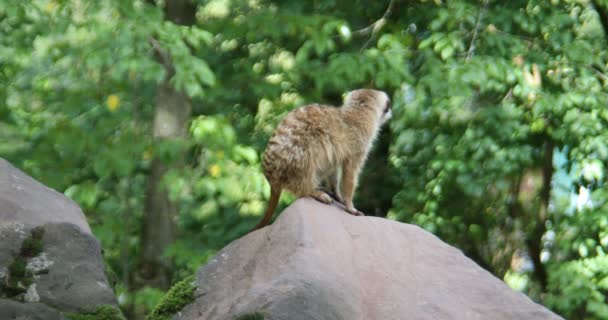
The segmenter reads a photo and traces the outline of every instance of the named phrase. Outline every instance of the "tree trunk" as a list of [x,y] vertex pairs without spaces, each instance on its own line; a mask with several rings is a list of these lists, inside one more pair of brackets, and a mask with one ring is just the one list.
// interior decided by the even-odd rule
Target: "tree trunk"
[[[163,256],[164,250],[174,242],[176,233],[175,220],[179,208],[171,202],[162,184],[162,178],[171,167],[156,157],[152,162],[145,195],[143,229],[140,262],[140,276],[147,285],[160,288],[167,288],[170,283],[170,276],[171,264]],[[156,99],[156,105],[153,134],[156,142],[184,137],[186,133],[187,124],[191,111],[191,104],[189,98],[183,93],[177,91],[166,81],[159,88]],[[178,154],[177,160],[172,166],[180,166],[183,162]]]
[[538,211],[536,225],[529,237],[527,242],[529,249],[531,258],[534,264],[534,271],[533,275],[540,284],[542,291],[546,293],[548,281],[548,275],[545,267],[541,260],[541,255],[543,247],[543,243],[542,239],[546,231],[546,221],[549,217],[549,207],[551,192],[551,183],[554,171],[553,166],[553,152],[554,146],[552,141],[546,140],[544,147],[544,155],[542,173],[542,187],[540,191],[540,206]]
[[[540,173],[540,187],[531,200],[525,202],[533,202],[536,204],[526,206],[523,202],[521,208],[525,208],[527,220],[525,224],[529,226],[525,240],[530,258],[534,267],[532,275],[535,281],[539,284],[541,293],[546,292],[548,283],[548,273],[541,259],[543,247],[543,237],[546,232],[546,222],[549,218],[549,208],[551,193],[551,182],[553,178],[554,171],[553,164],[553,157],[554,145],[548,136],[543,147],[543,161]],[[523,188],[519,190],[524,196],[527,192]]]
[[[169,199],[166,189],[163,187],[162,180],[166,172],[172,167],[178,167],[183,165],[183,155],[175,155],[172,159],[178,159],[169,164],[156,157],[153,159],[145,193],[143,226],[139,262],[139,277],[144,285],[165,289],[169,287],[171,280],[172,263],[164,257],[164,252],[176,240],[176,218],[179,207]],[[167,75],[164,81],[157,90],[153,132],[155,143],[185,137],[187,130],[187,122],[191,115],[191,101],[185,93],[176,90],[169,82],[174,73],[174,67],[163,48],[156,48],[158,61],[162,63]],[[165,19],[177,24],[190,25],[194,23],[195,19],[196,5],[188,1],[180,0],[169,0],[165,2]]]

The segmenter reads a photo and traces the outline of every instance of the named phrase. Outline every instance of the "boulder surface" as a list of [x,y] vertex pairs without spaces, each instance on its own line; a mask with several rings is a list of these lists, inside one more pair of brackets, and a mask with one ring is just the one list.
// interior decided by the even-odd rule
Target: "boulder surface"
[[456,249],[419,227],[375,217],[355,217],[334,206],[328,206],[309,199],[299,199],[284,211],[273,224],[235,241],[218,253],[216,257],[198,271],[194,302],[186,306],[172,319],[187,320],[232,320],[240,316],[260,314],[267,320],[327,320],[414,319],[418,320],[467,319],[563,319],[544,307],[535,303],[523,294],[513,290],[502,281],[483,269]]
[[61,313],[65,312],[76,313],[91,311],[102,305],[117,306],[116,298],[105,274],[101,246],[91,233],[90,228],[82,211],[75,203],[62,194],[43,185],[0,158],[0,301],[0,319],[25,319],[34,315],[42,319],[62,318]]
[[77,204],[62,194],[40,183],[13,166],[4,159],[0,158],[0,222],[4,223],[17,222],[29,227],[42,225],[51,222],[67,222],[78,226],[84,233],[91,234],[90,228],[82,211]]

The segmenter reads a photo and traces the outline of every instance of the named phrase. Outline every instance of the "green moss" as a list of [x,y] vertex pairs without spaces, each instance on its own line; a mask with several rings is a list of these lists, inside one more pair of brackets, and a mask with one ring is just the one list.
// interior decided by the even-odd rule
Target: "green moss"
[[196,287],[193,283],[195,276],[190,276],[175,284],[175,285],[168,291],[158,304],[146,318],[146,320],[166,320],[179,311],[185,306],[193,301],[194,301],[194,291]]
[[113,306],[107,305],[102,305],[93,311],[89,312],[85,312],[76,314],[65,314],[66,318],[72,320],[125,320],[125,319],[120,310]]
[[104,271],[108,280],[109,283],[113,290],[116,291],[116,283],[117,285],[119,279],[117,275],[114,271],[112,267],[107,261],[104,256]]
[[10,265],[8,269],[9,274],[11,279],[12,278],[21,278],[25,277],[26,273],[26,266],[27,264],[25,259],[19,256],[17,256]]
[[252,312],[254,313],[250,313],[238,316],[235,320],[264,320],[265,318],[264,314],[260,312]]
[[44,230],[41,226],[31,229],[29,238],[24,239],[21,245],[19,253],[13,260],[8,267],[8,272],[5,279],[2,279],[0,286],[0,296],[4,296],[15,299],[20,299],[20,295],[24,293],[34,280],[32,272],[28,271],[26,267],[29,259],[42,253],[43,247],[42,238],[44,234]]
[[31,230],[30,237],[26,238],[22,243],[20,251],[20,256],[25,258],[29,258],[34,257],[42,253],[43,249],[43,245],[42,238],[44,234],[44,229],[41,227],[36,227]]
[[6,280],[3,280],[0,287],[2,293],[0,296],[5,296],[11,298],[15,298],[27,291],[27,287],[31,284],[33,280],[33,276],[26,268],[27,263],[25,259],[19,256],[17,256],[11,263],[8,268],[8,272]]

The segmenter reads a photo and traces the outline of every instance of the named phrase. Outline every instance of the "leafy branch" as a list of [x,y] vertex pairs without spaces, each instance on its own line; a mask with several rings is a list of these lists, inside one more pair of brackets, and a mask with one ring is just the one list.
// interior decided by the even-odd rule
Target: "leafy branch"
[[368,47],[372,41],[376,39],[378,34],[385,25],[387,21],[394,11],[395,5],[398,0],[391,0],[386,10],[381,18],[380,18],[370,25],[364,28],[357,30],[352,33],[353,36],[365,36],[369,35],[370,36],[363,46],[362,50]]
[[484,0],[482,7],[479,12],[477,18],[476,24],[474,28],[473,33],[469,47],[468,51],[467,52],[466,61],[469,61],[472,56],[473,56],[475,49],[475,42],[478,36],[479,31],[481,24],[482,19],[488,5],[489,0]]

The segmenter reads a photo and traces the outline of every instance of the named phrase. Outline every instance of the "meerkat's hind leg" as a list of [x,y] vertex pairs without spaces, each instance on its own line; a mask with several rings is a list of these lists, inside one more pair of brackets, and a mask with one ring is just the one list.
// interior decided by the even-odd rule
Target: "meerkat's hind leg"
[[346,208],[345,207],[345,211],[346,211],[350,214],[356,216],[365,216],[365,214],[357,209],[355,208],[350,209]]
[[323,191],[319,190],[315,190],[309,195],[318,201],[327,204],[331,204],[334,200],[330,195]]
[[344,205],[343,199],[339,196],[336,195],[336,193],[329,191],[325,192],[333,199],[333,201],[337,202],[343,205]]
[[318,201],[326,204],[330,204],[333,202],[333,198],[325,192],[318,189],[318,185],[317,181],[315,177],[307,177],[307,179],[301,179],[298,185],[294,186],[297,192],[294,192],[300,197],[311,197]]
[[336,201],[344,205],[344,201],[339,187],[339,180],[338,171],[336,171],[330,175],[327,179],[329,190],[328,194]]

